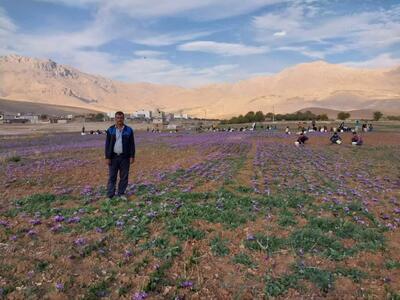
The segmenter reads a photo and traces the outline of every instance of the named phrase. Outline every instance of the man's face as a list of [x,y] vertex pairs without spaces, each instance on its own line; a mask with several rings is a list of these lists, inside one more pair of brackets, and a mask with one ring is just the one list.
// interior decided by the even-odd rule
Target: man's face
[[115,116],[115,121],[116,125],[121,126],[124,124],[124,115],[118,114],[116,115]]

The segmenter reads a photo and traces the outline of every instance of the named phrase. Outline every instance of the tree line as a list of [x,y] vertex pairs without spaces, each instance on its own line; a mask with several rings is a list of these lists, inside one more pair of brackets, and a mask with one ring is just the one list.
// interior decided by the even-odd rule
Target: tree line
[[270,112],[265,114],[261,111],[254,112],[250,110],[247,114],[234,117],[228,120],[222,120],[220,124],[229,124],[248,123],[268,121],[277,120],[275,121],[280,121],[284,120],[289,121],[305,121],[312,120],[323,121],[327,121],[329,117],[325,114],[317,115],[309,111],[303,112],[297,111],[299,112],[284,114],[274,114]]
[[[282,114],[274,114],[270,112],[265,114],[261,111],[253,112],[255,111],[250,111],[246,114],[233,117],[227,120],[222,120],[220,124],[233,124],[248,123],[268,121],[276,120],[277,121],[308,121],[312,120],[321,121],[329,121],[327,114],[315,114],[310,111],[303,112],[299,111],[294,113]],[[337,119],[342,120],[350,119],[351,115],[349,112],[339,112],[337,115]],[[373,120],[378,121],[383,117],[383,113],[379,111],[375,111],[373,114]],[[390,120],[398,120],[399,117],[393,116],[386,117]]]

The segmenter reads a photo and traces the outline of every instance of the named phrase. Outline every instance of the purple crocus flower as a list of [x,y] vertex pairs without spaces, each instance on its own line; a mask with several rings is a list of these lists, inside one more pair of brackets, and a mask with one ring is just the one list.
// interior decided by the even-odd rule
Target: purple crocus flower
[[142,292],[137,292],[133,295],[131,299],[134,300],[143,300],[147,298],[148,296],[149,295],[145,292],[141,291]]
[[56,216],[52,219],[56,222],[62,222],[66,219],[61,215],[58,215]]
[[27,234],[29,236],[35,236],[37,234],[36,231],[35,231],[32,229],[28,231]]
[[189,288],[193,287],[193,282],[189,281],[185,281],[181,283],[181,287],[185,288]]
[[391,217],[387,214],[383,214],[381,217],[382,219],[387,220]]
[[16,241],[17,240],[17,236],[16,235],[12,235],[10,238],[11,241]]
[[124,255],[127,259],[128,258],[132,256],[133,256],[133,255],[132,251],[128,250],[125,250]]
[[79,223],[80,221],[80,217],[74,216],[76,217],[72,217],[67,219],[67,223],[71,224],[72,223]]
[[390,230],[392,230],[396,229],[396,226],[391,223],[388,223],[387,225],[386,223],[386,227]]
[[9,222],[8,221],[0,220],[0,225],[4,226],[5,227],[9,227]]
[[30,223],[31,224],[35,226],[36,225],[40,225],[41,223],[42,222],[38,219],[33,219],[29,221]]
[[75,240],[74,243],[74,244],[78,246],[82,246],[86,244],[86,240],[83,238],[79,238]]
[[391,282],[391,278],[387,277],[384,277],[383,279],[384,283],[390,283]]
[[50,231],[54,232],[58,232],[62,229],[62,225],[61,224],[58,224],[54,225],[54,226],[50,228]]
[[56,283],[55,286],[58,291],[60,291],[64,290],[64,284],[62,283]]
[[96,227],[95,230],[97,233],[103,233],[103,229],[99,227]]
[[93,191],[91,186],[87,185],[82,189],[81,195],[88,196],[89,196],[92,194],[92,190]]
[[151,211],[145,215],[147,215],[147,217],[151,218],[155,218],[157,216],[157,212],[155,211]]
[[249,241],[252,241],[256,239],[254,235],[252,234],[247,234],[247,238],[245,238]]
[[117,227],[121,227],[124,226],[124,222],[119,220],[120,221],[116,221],[116,225]]

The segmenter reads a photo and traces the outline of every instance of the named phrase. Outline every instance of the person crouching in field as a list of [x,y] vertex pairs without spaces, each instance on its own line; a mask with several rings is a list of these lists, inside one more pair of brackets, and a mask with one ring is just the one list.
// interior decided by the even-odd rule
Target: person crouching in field
[[296,146],[302,145],[306,144],[305,143],[309,138],[302,132],[301,131],[300,135],[295,143]]
[[124,113],[120,111],[115,113],[115,125],[110,126],[106,132],[107,136],[105,146],[105,159],[109,169],[109,175],[107,189],[107,197],[111,199],[115,194],[117,178],[118,172],[120,177],[117,195],[126,201],[125,191],[127,187],[130,165],[134,163],[135,159],[135,145],[133,129],[130,127],[124,124]]
[[362,140],[361,136],[358,135],[357,132],[356,133],[354,130],[353,135],[351,142],[352,140],[352,145],[359,146],[361,146],[363,144],[363,140]]
[[338,133],[335,131],[333,135],[331,136],[330,140],[332,144],[341,144],[342,142],[342,140]]

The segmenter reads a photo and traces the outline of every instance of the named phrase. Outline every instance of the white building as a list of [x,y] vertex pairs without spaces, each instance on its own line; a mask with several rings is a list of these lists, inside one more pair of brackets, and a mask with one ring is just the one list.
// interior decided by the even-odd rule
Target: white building
[[163,124],[163,119],[161,118],[153,118],[153,124]]
[[154,110],[152,113],[152,117],[155,118],[159,118],[164,119],[165,115],[166,114],[162,111],[158,109]]
[[179,113],[175,113],[174,116],[175,119],[189,119],[189,118],[188,114]]
[[174,120],[174,114],[170,113],[166,114],[166,118],[165,116],[167,122],[170,122]]
[[23,119],[28,120],[31,124],[35,124],[39,123],[39,116],[37,115],[29,115],[31,114],[24,115],[18,114],[17,119]]
[[116,111],[112,111],[114,112],[107,112],[106,114],[108,118],[113,119],[115,118],[115,115]]
[[149,119],[153,118],[152,117],[152,112],[148,110],[142,110],[144,109],[140,110],[139,110],[133,113],[132,114],[132,118]]

